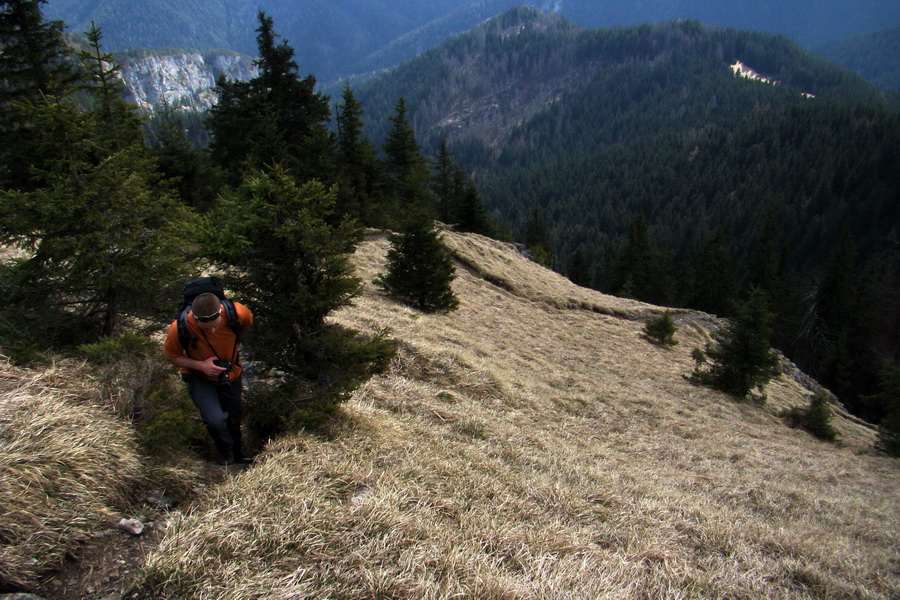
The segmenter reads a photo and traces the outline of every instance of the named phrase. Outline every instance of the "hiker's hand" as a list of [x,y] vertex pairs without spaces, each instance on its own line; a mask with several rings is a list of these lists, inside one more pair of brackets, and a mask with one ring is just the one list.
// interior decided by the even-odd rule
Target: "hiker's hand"
[[226,370],[225,368],[215,365],[214,362],[216,360],[215,356],[203,360],[199,369],[206,377],[213,379],[217,379],[222,372]]

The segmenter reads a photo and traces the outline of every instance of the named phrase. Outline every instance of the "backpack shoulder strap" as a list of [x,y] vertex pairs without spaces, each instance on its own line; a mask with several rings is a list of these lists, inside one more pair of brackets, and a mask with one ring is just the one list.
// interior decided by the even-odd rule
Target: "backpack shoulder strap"
[[241,326],[240,322],[234,302],[228,299],[222,299],[221,304],[225,309],[228,325],[231,330],[236,336],[236,344],[240,344]]
[[232,356],[232,363],[241,364],[239,351],[241,342],[241,326],[237,311],[233,301],[226,299],[222,299],[221,304],[225,309],[228,326],[235,336],[235,341]]
[[177,332],[180,345],[185,352],[188,352],[192,342],[196,345],[196,336],[191,335],[188,328],[187,319],[187,313],[191,310],[191,305],[189,304],[181,309],[176,320],[177,324]]

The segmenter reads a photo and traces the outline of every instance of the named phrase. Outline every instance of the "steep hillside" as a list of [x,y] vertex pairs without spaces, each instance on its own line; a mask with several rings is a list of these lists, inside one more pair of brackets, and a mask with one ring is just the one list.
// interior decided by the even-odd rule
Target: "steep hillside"
[[[769,386],[769,405],[759,408],[690,384],[681,376],[691,369],[690,350],[708,340],[707,316],[691,313],[678,314],[680,346],[668,351],[642,338],[642,319],[660,309],[583,289],[521,257],[513,247],[475,236],[448,233],[445,238],[460,263],[455,287],[462,307],[450,315],[424,315],[394,302],[367,284],[365,295],[334,319],[365,330],[388,329],[403,348],[390,373],[369,383],[343,409],[326,436],[295,434],[273,443],[252,468],[217,487],[187,513],[175,515],[161,545],[148,557],[148,576],[155,598],[263,598],[366,597],[415,598],[645,598],[710,597],[775,598],[890,598],[900,593],[896,567],[900,542],[897,462],[872,454],[873,432],[837,410],[836,424],[847,446],[828,445],[786,425],[774,414],[779,408],[806,403],[809,393],[792,379],[782,378]],[[371,236],[356,253],[359,272],[368,283],[384,266],[385,236]]]
[[528,5],[543,11],[559,13],[583,27],[600,28],[631,25],[673,19],[696,19],[709,24],[767,31],[787,35],[803,44],[814,45],[830,40],[870,31],[900,22],[900,15],[893,0],[863,0],[850,5],[840,0],[809,1],[803,0],[761,6],[744,2],[726,3],[710,0],[670,0],[622,4],[616,0],[477,0],[436,0],[424,3],[407,0],[347,0],[338,3],[321,0],[264,0],[256,3],[245,0],[159,0],[149,3],[136,0],[111,0],[104,2],[81,0],[47,0],[47,16],[66,21],[75,33],[88,29],[92,20],[103,29],[108,49],[182,47],[204,50],[223,48],[253,54],[256,10],[261,9],[274,17],[279,32],[297,49],[302,69],[327,82],[368,69],[388,67],[408,59],[453,34],[470,29],[479,21],[518,5]]
[[212,90],[221,75],[230,80],[249,80],[258,73],[253,59],[249,56],[227,51],[201,52],[189,50],[161,50],[157,51],[134,51],[119,53],[116,57],[121,63],[121,74],[129,92],[126,99],[148,112],[163,108],[166,104],[171,108],[186,109],[198,112],[205,112],[218,101]]
[[864,34],[822,45],[815,49],[818,53],[860,74],[868,80],[885,89],[900,93],[900,26],[868,34]]
[[[898,462],[873,452],[874,432],[834,406],[835,421],[844,445],[827,444],[788,426],[775,414],[782,408],[805,405],[811,393],[793,377],[781,377],[768,386],[769,403],[761,408],[689,383],[681,376],[691,369],[690,350],[706,343],[715,321],[704,313],[677,312],[679,346],[664,350],[642,336],[642,321],[661,308],[586,290],[522,257],[513,246],[477,236],[444,233],[457,262],[459,310],[447,315],[425,315],[392,301],[368,282],[385,267],[386,236],[374,232],[360,245],[354,260],[366,284],[364,295],[334,320],[367,331],[387,329],[402,347],[389,373],[370,382],[344,405],[326,433],[289,435],[271,442],[249,470],[210,469],[189,461],[162,465],[172,486],[147,497],[128,424],[100,404],[97,390],[82,384],[78,364],[65,363],[41,375],[0,364],[0,502],[16,511],[0,519],[4,539],[16,541],[0,550],[0,592],[16,581],[48,598],[251,599],[347,597],[524,599],[563,598],[895,598],[900,592],[900,472]],[[116,520],[134,515],[149,523],[141,538],[115,530]],[[188,503],[171,508],[179,486]]]
[[473,139],[499,151],[515,129],[559,100],[564,93],[581,88],[600,68],[599,61],[578,51],[579,29],[558,16],[544,15],[533,9],[521,7],[509,11],[481,25],[473,31],[445,43],[359,88],[358,95],[365,106],[372,126],[374,139],[380,140],[387,134],[388,120],[397,98],[403,96],[409,104],[411,121],[425,146],[431,146],[440,138],[461,142]]

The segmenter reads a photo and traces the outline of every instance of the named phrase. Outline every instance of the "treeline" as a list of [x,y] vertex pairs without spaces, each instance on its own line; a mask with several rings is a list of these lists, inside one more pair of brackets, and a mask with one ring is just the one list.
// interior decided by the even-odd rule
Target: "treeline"
[[[776,313],[776,345],[831,389],[856,413],[877,421],[889,410],[882,391],[900,362],[900,342],[896,336],[900,222],[900,119],[897,100],[848,71],[807,53],[785,38],[705,26],[689,21],[585,32],[525,9],[518,9],[471,33],[444,44],[359,91],[364,103],[376,115],[392,92],[406,90],[411,118],[424,140],[448,137],[462,164],[471,171],[490,213],[509,223],[515,236],[532,248],[534,256],[583,285],[668,306],[686,306],[730,317],[733,301],[753,286],[765,290]],[[443,125],[456,106],[481,102],[494,101],[488,117],[470,128]],[[532,115],[504,93],[537,94],[541,87],[557,88],[551,102]],[[777,84],[736,77],[729,67],[740,60]]]
[[[766,289],[779,317],[776,345],[838,394],[856,413],[878,421],[886,409],[867,400],[879,391],[882,369],[896,367],[900,351],[895,335],[897,282],[900,175],[894,167],[900,157],[900,117],[877,102],[860,102],[856,90],[841,99],[838,81],[747,48],[740,52],[722,47],[725,60],[681,52],[609,71],[516,131],[497,157],[474,171],[489,206],[521,228],[537,215],[545,221],[555,268],[601,290],[670,306],[689,306],[729,316],[731,299],[752,284]],[[746,54],[758,56],[753,68],[787,78],[777,86],[733,77],[726,64]],[[842,253],[845,271],[838,286],[825,290],[831,257]],[[824,303],[846,303],[828,318],[815,311]],[[485,158],[483,152],[462,160],[473,167]]]
[[395,349],[383,335],[367,339],[354,331],[328,324],[325,316],[358,296],[362,289],[349,261],[366,225],[401,229],[412,216],[431,225],[436,216],[467,231],[492,232],[476,189],[445,145],[433,157],[423,156],[400,97],[386,142],[378,150],[364,134],[363,110],[348,87],[336,109],[336,132],[327,126],[332,114],[329,99],[316,91],[314,76],[300,77],[293,50],[275,31],[271,17],[258,13],[259,76],[247,81],[218,81],[219,102],[204,123],[210,140],[208,151],[199,149],[184,136],[185,124],[174,112],[159,116],[148,145],[136,107],[126,104],[115,58],[103,49],[101,30],[93,26],[86,34],[86,45],[74,57],[63,35],[63,24],[43,20],[40,0],[16,0],[0,4],[0,127],[4,142],[0,148],[0,243],[4,245],[0,289],[8,307],[0,321],[0,346],[5,354],[26,361],[45,350],[68,351],[94,342],[158,330],[171,320],[184,282],[211,268],[222,274],[231,293],[259,314],[248,353],[269,390],[255,395],[258,431],[265,436],[286,425],[317,422],[372,373],[384,368]]

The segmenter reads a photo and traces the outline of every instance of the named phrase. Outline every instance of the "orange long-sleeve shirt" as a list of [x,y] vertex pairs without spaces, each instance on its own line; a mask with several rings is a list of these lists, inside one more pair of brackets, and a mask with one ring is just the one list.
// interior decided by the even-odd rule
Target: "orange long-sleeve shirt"
[[[221,326],[212,334],[202,330],[189,310],[186,320],[189,334],[192,340],[189,349],[183,348],[178,338],[177,321],[173,321],[169,326],[163,349],[164,353],[171,358],[176,358],[183,355],[202,361],[213,355],[222,360],[235,362],[237,349],[235,346],[236,332],[232,332],[228,325],[228,320],[223,313]],[[253,314],[247,307],[237,302],[233,302],[242,330],[247,328],[253,324]],[[242,369],[241,364],[235,364],[229,373],[229,379],[234,380],[241,375]],[[181,368],[182,373],[195,373],[189,369]]]

